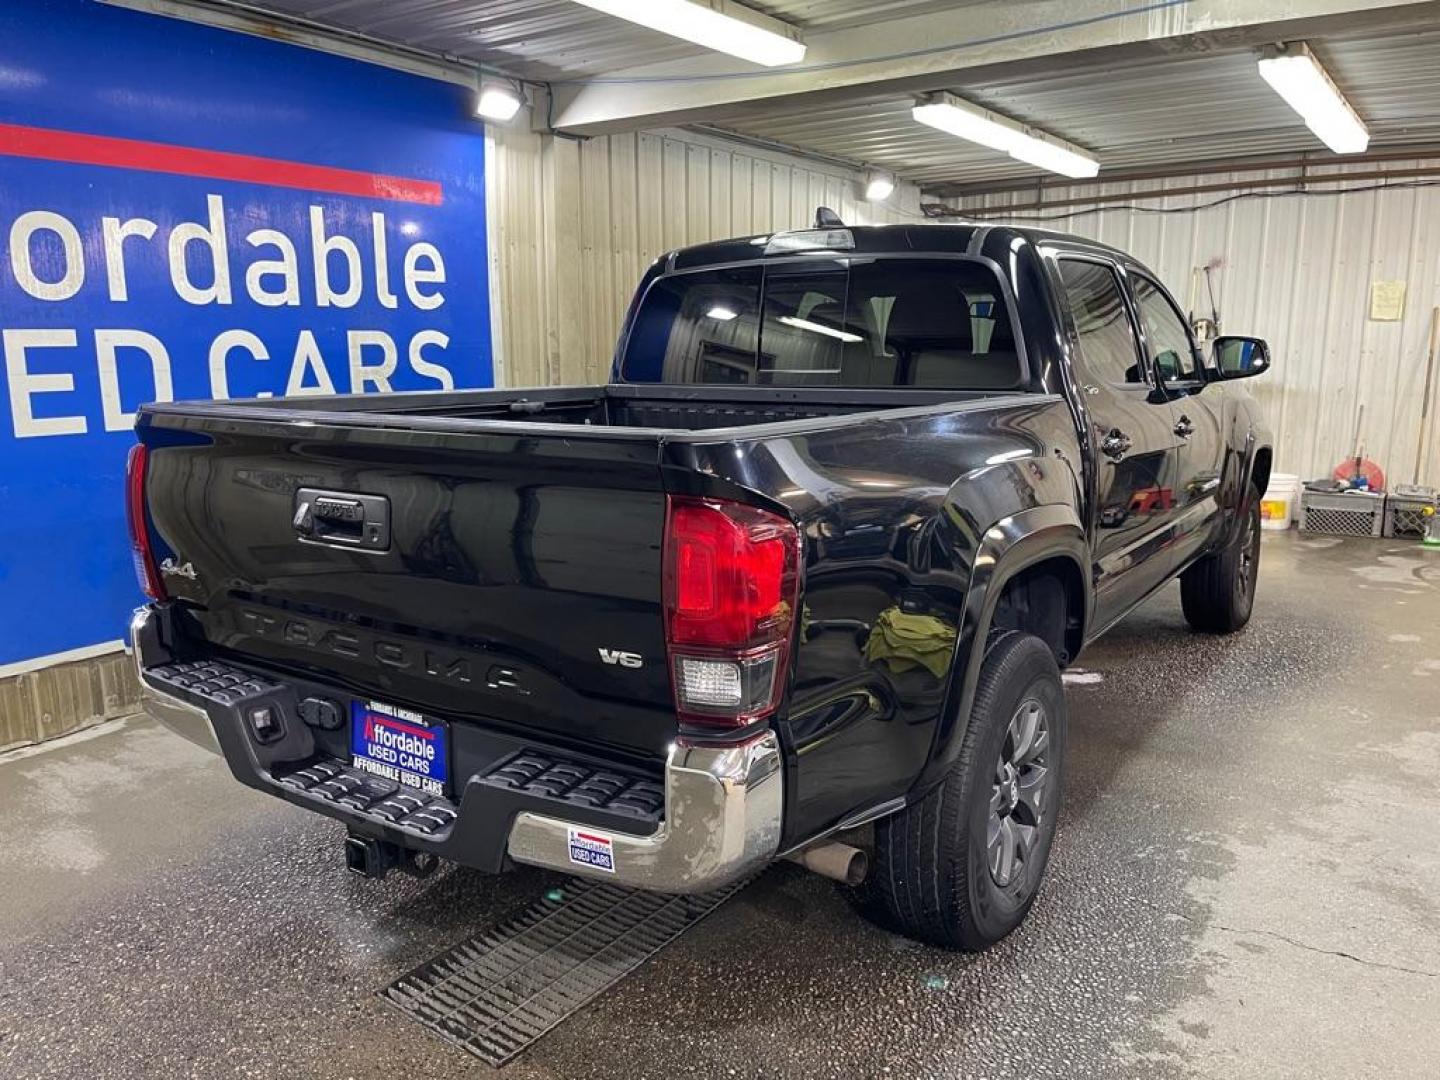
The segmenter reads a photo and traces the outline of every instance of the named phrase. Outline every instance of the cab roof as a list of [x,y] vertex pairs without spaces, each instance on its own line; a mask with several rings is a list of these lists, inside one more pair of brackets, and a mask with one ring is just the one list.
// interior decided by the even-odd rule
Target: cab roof
[[[1110,252],[1120,257],[1124,253],[1089,239],[1045,229],[975,222],[931,223],[823,227],[724,239],[678,249],[663,257],[668,272],[812,251],[833,251],[836,255],[853,254],[939,253],[970,254],[992,253],[1012,247],[1016,240],[1028,246],[1050,241],[1064,241]],[[826,242],[836,233],[849,233],[850,243],[842,247]]]

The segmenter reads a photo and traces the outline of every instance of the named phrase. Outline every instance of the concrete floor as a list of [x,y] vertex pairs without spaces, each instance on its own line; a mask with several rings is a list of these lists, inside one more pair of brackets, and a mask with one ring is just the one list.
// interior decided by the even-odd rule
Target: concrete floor
[[[1061,830],[1042,895],[1023,929],[981,958],[937,952],[876,930],[856,917],[834,886],[787,865],[777,868],[504,1070],[509,1078],[724,1076],[868,1077],[1434,1077],[1440,1040],[1440,555],[1411,544],[1308,538],[1267,536],[1256,616],[1246,633],[1225,641],[1187,633],[1172,586],[1085,655],[1070,687],[1072,750]],[[141,719],[0,763],[0,1077],[476,1077],[490,1072],[380,1003],[374,992],[403,971],[519,910],[556,879],[529,871],[497,879],[455,869],[425,881],[360,882],[341,869],[338,826],[233,784],[220,763]]]

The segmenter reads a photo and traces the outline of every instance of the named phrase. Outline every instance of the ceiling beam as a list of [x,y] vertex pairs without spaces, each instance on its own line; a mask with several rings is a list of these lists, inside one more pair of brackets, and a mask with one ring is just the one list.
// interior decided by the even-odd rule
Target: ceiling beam
[[[1407,168],[1388,168],[1320,173],[1298,173],[1294,175],[1222,180],[1167,188],[1162,187],[1121,192],[1100,191],[1081,196],[989,206],[955,206],[942,203],[922,202],[922,209],[928,217],[957,217],[973,219],[1005,218],[1020,214],[1035,214],[1054,210],[1061,217],[1078,207],[1093,207],[1151,201],[1209,193],[1251,191],[1267,188],[1285,188],[1290,193],[1304,192],[1316,187],[1341,186],[1330,193],[1335,194],[1358,181],[1381,181],[1376,185],[1364,185],[1370,188],[1391,187],[1401,189],[1414,185],[1417,178],[1433,178],[1440,174],[1440,165],[1432,164]],[[1177,209],[1188,210],[1198,209],[1192,206]]]
[[[961,199],[1016,192],[1044,194],[1094,186],[1098,183],[1116,184],[1190,177],[1201,175],[1333,168],[1340,165],[1378,164],[1440,158],[1440,144],[1420,143],[1389,148],[1377,148],[1340,158],[1324,150],[1288,153],[1281,156],[1261,155],[1183,160],[1171,165],[1112,170],[1105,173],[1103,180],[1037,176],[970,182],[943,181],[921,185],[923,196],[932,199]],[[1344,174],[1320,172],[1311,174],[1312,179]]]
[[1381,30],[1419,25],[1440,14],[1440,2],[1404,0],[1125,0],[995,0],[866,26],[804,36],[808,47],[805,62],[790,70],[745,68],[720,54],[611,72],[601,76],[553,83],[550,109],[538,111],[554,129],[577,135],[597,135],[646,127],[735,119],[780,100],[820,104],[860,93],[918,92],[978,84],[991,75],[1047,72],[1140,56],[1253,46],[1360,27]]

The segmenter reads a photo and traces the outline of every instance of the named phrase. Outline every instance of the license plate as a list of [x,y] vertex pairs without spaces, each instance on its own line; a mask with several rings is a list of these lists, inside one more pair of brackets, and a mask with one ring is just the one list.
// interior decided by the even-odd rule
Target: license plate
[[398,782],[435,796],[444,795],[448,784],[448,725],[409,710],[373,701],[352,701],[351,745],[353,766],[360,770]]

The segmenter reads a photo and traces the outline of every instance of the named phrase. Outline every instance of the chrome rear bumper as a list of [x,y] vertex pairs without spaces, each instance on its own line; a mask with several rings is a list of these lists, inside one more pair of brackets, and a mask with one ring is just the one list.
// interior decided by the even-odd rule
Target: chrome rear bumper
[[585,826],[527,812],[518,814],[509,834],[508,853],[514,861],[671,893],[702,892],[728,884],[763,866],[775,856],[780,842],[783,807],[783,787],[778,743],[773,733],[767,732],[746,743],[721,747],[672,745],[665,770],[665,817],[656,834],[645,836],[604,833],[612,845],[614,873],[575,865],[570,856],[571,833]]
[[152,687],[144,678],[146,663],[143,644],[155,613],[148,607],[137,610],[132,618],[130,628],[131,651],[140,688],[142,709],[163,726],[185,739],[217,755],[224,755],[207,710]]
[[[516,814],[507,834],[496,838],[512,861],[666,893],[699,893],[722,887],[760,869],[776,856],[780,843],[784,803],[780,749],[774,732],[767,731],[743,743],[718,745],[671,744],[664,771],[664,813],[659,828],[649,835],[628,834],[567,820],[560,805],[553,816],[524,810]],[[216,754],[224,753],[208,710],[149,684],[145,670],[169,661],[158,644],[153,609],[143,608],[131,620],[131,640],[145,711],[176,734]],[[612,871],[572,859],[574,833],[582,833],[609,852]],[[230,765],[254,777],[245,781],[279,795],[278,785],[250,760],[230,761]],[[469,862],[442,839],[433,849],[438,854]],[[462,823],[468,811],[481,811],[462,794],[458,810]],[[339,809],[326,811],[345,820]]]

